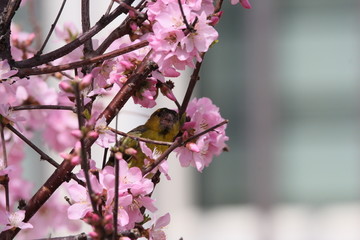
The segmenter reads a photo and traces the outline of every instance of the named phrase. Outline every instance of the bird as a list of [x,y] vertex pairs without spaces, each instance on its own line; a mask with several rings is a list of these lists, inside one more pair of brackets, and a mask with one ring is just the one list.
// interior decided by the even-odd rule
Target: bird
[[[110,156],[108,161],[104,166],[114,166],[115,162],[115,156],[114,156],[116,152],[121,152],[124,160],[128,162],[129,167],[135,166],[140,168],[144,168],[144,160],[147,156],[142,152],[139,141],[128,136],[137,137],[144,138],[150,140],[160,141],[165,142],[172,142],[178,134],[180,130],[180,120],[179,115],[176,111],[166,108],[160,108],[151,114],[150,118],[143,124],[133,129],[126,134],[129,135],[124,137],[111,149],[112,153]],[[170,146],[153,143],[146,142],[147,147],[156,152],[156,155],[160,155]],[[132,149],[136,150],[136,153],[132,155],[128,153],[127,149]]]

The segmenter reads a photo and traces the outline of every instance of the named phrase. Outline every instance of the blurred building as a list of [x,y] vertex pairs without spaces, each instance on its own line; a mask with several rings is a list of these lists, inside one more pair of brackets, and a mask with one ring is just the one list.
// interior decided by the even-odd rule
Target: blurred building
[[[252,10],[245,10],[238,6],[230,6],[229,0],[224,2],[224,14],[218,27],[220,34],[219,42],[207,53],[201,75],[200,84],[197,89],[198,97],[208,96],[220,107],[223,117],[230,120],[228,128],[230,151],[222,154],[201,174],[192,169],[182,169],[176,161],[172,160],[170,174],[174,180],[167,182],[163,181],[157,190],[159,213],[171,212],[172,222],[167,229],[169,239],[200,240],[222,239],[227,240],[360,240],[360,234],[360,73],[360,2],[356,0],[337,1],[333,0],[274,0],[260,1],[252,0]],[[44,5],[47,14],[55,15],[58,8]],[[73,19],[80,12],[74,7],[67,7]],[[103,13],[92,10],[98,17]],[[43,23],[50,25],[50,20]]]

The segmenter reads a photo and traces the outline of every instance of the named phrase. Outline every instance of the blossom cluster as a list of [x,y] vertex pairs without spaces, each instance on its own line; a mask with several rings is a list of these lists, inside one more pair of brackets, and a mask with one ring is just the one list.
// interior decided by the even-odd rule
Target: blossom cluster
[[[34,40],[37,36],[32,33],[23,32],[17,25],[11,25],[11,59],[0,59],[0,144],[0,184],[9,189],[8,193],[0,187],[0,231],[22,229],[19,239],[29,239],[43,237],[56,228],[64,227],[73,230],[77,230],[80,222],[84,222],[94,227],[90,234],[95,240],[113,234],[115,218],[117,222],[117,230],[119,234],[130,232],[136,227],[141,236],[151,240],[166,238],[163,229],[170,221],[170,214],[156,218],[155,200],[151,197],[155,187],[153,176],[160,174],[170,180],[166,158],[161,159],[159,152],[144,141],[139,141],[138,149],[125,149],[129,152],[112,152],[119,166],[119,172],[112,166],[99,166],[100,159],[90,160],[90,152],[84,152],[84,140],[92,140],[103,149],[112,148],[117,141],[115,132],[108,127],[108,119],[102,113],[107,109],[100,98],[105,96],[111,99],[127,84],[130,77],[136,75],[140,65],[146,58],[156,63],[157,67],[138,84],[131,97],[135,103],[145,108],[156,108],[159,95],[164,95],[181,113],[181,108],[173,92],[181,72],[187,68],[195,68],[195,63],[202,61],[203,56],[218,39],[218,33],[215,28],[222,14],[212,0],[158,0],[145,2],[141,9],[143,16],[129,6],[128,34],[115,40],[101,54],[142,44],[139,48],[114,57],[80,68],[47,74],[20,77],[21,68],[16,68],[14,63],[27,59],[35,58]],[[184,167],[193,166],[200,172],[211,163],[214,156],[218,156],[226,147],[226,122],[210,99],[204,97],[190,101],[181,120],[181,128],[177,138],[182,141],[175,150],[179,159],[180,165]],[[62,161],[69,162],[72,166],[81,165],[82,169],[66,186],[70,198],[66,202],[57,191],[29,222],[25,219],[26,208],[16,209],[19,202],[28,201],[35,189],[23,176],[23,161],[27,158],[26,145],[41,135],[42,144],[40,149],[30,146],[38,152],[42,149],[50,149],[56,156],[54,162]],[[63,65],[80,61],[86,57],[83,45],[49,63],[37,66],[41,69],[55,65]],[[73,23],[67,23],[63,26],[56,26],[55,34],[61,43],[70,44],[81,35]],[[143,166],[133,166],[122,154],[127,154],[135,158],[139,152],[143,154]],[[231,4],[239,3],[245,8],[252,8],[248,0],[231,0]],[[91,39],[94,49],[101,48],[103,39]],[[88,173],[84,171],[84,162],[90,165]],[[99,226],[104,230],[100,237]]]
[[[115,171],[113,166],[106,166],[103,170],[96,169],[97,175],[91,175],[91,183],[95,196],[97,209],[101,209],[101,219],[98,215],[94,215],[94,210],[92,206],[90,196],[86,188],[74,182],[69,183],[67,187],[73,204],[68,209],[68,215],[70,219],[81,219],[94,225],[98,221],[102,221],[110,235],[113,230],[113,213],[115,198],[119,199],[117,211],[118,221],[118,232],[128,231],[134,228],[136,223],[140,223],[144,221],[143,208],[155,213],[157,209],[154,205],[154,199],[150,198],[149,194],[153,191],[154,185],[149,178],[144,178],[141,171],[138,167],[133,167],[129,168],[126,161],[119,159],[119,187],[117,197],[115,194]],[[94,231],[93,235],[97,235]]]

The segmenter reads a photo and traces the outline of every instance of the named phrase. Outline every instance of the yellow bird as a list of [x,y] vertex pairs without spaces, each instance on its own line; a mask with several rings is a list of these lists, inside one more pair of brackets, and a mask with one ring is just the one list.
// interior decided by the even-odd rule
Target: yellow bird
[[[128,135],[136,137],[139,137],[151,140],[167,142],[172,142],[178,134],[180,130],[180,121],[178,113],[176,111],[165,108],[160,108],[153,113],[143,126],[141,125],[128,132]],[[140,145],[138,141],[130,137],[123,137],[119,142],[117,147],[112,148],[112,152],[119,152],[123,153],[123,158],[128,162],[130,167],[135,166],[142,168],[144,165],[145,154],[141,150]],[[153,152],[155,150],[158,155],[162,153],[170,146],[151,143],[145,143]],[[126,149],[130,148],[135,149],[137,153],[133,155],[129,155],[125,153]],[[114,154],[112,154],[109,159],[106,165],[114,166]]]

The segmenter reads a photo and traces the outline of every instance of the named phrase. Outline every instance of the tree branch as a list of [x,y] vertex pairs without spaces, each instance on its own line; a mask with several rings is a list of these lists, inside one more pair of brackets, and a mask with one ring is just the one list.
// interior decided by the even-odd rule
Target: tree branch
[[66,70],[78,68],[87,65],[99,62],[130,52],[148,45],[148,43],[145,39],[144,41],[140,42],[124,48],[115,50],[106,54],[83,60],[67,64],[55,66],[50,66],[39,68],[29,68],[19,69],[18,73],[15,76],[22,78],[27,76],[53,73]]
[[[197,82],[199,79],[199,75],[202,64],[202,61],[196,63],[196,66],[191,76],[189,84],[185,95],[180,109],[179,112],[179,116],[182,116],[185,112],[188,105],[190,101],[192,94]],[[202,53],[201,56],[202,60],[204,57],[205,53]]]
[[[90,9],[89,0],[82,0],[81,3],[81,12],[82,26],[82,30],[83,32],[87,32],[90,28]],[[93,50],[92,40],[91,37],[84,43],[84,54],[85,58],[86,58],[92,54]]]
[[67,0],[63,0],[63,2],[55,19],[48,33],[44,42],[41,47],[35,55],[37,57],[39,57],[42,53],[50,37],[53,32],[60,17]]
[[[5,126],[27,144],[36,152],[40,155],[40,159],[46,160],[48,162],[56,168],[58,168],[61,166],[56,161],[49,156],[34,144],[22,134],[18,131],[11,125],[10,124],[6,124]],[[79,184],[84,186],[85,184],[73,174],[71,174],[70,177],[79,183]]]
[[10,44],[10,25],[15,13],[20,5],[21,1],[22,0],[1,0],[0,10],[0,59],[8,59],[11,65],[12,59]]
[[[92,37],[105,27],[116,18],[123,13],[126,13],[128,10],[121,6],[118,6],[115,10],[108,15],[103,17],[91,28],[86,32],[81,35],[76,39],[69,43],[53,51],[43,55],[39,56],[35,56],[31,58],[21,61],[14,62],[14,66],[18,68],[27,68],[41,65],[50,62],[63,56],[69,53],[75,49],[83,44]],[[124,0],[130,5],[134,0]]]

